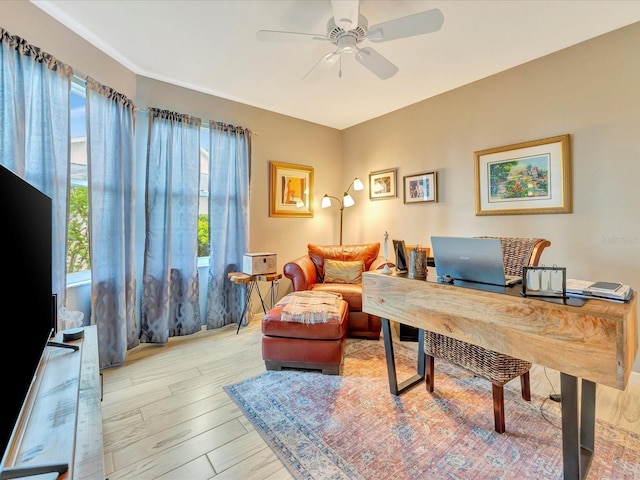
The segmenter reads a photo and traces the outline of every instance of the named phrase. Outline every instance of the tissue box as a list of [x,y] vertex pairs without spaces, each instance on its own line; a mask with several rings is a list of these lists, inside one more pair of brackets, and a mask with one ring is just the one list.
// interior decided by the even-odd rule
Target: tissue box
[[242,272],[249,275],[255,275],[276,273],[277,265],[277,256],[275,253],[265,252],[261,252],[257,253],[246,253],[243,257],[243,265]]

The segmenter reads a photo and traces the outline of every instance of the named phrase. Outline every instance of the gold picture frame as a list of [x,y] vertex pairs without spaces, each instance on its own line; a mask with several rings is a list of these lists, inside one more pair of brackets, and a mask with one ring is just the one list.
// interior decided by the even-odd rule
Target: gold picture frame
[[270,217],[305,217],[309,218],[313,217],[313,184],[314,168],[308,166],[271,161],[270,164],[270,198],[269,203],[270,207],[269,214]]
[[406,204],[426,202],[437,202],[437,173],[435,171],[429,172],[403,176],[404,192],[404,203]]
[[382,170],[369,173],[369,199],[385,199],[397,197],[396,189],[397,181],[397,168],[392,168],[394,169]]
[[552,137],[474,152],[475,164],[476,215],[550,214],[555,213],[572,213],[571,147],[569,134]]

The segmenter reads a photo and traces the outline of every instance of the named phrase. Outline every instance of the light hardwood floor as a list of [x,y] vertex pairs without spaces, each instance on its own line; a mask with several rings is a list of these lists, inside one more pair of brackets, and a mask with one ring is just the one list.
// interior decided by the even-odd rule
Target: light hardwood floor
[[[237,479],[276,480],[293,478],[223,390],[222,386],[255,376],[265,371],[261,355],[260,319],[256,319],[236,335],[236,325],[230,325],[218,330],[203,331],[191,336],[171,338],[166,345],[142,345],[129,351],[125,365],[104,370],[104,393],[102,407],[105,465],[105,473],[109,480],[126,479],[136,480],[157,479],[197,480],[202,479]],[[597,417],[640,434],[640,385],[632,381],[624,392],[602,386],[597,387]],[[559,392],[559,373],[535,365],[531,373],[532,393],[546,397],[553,392]]]

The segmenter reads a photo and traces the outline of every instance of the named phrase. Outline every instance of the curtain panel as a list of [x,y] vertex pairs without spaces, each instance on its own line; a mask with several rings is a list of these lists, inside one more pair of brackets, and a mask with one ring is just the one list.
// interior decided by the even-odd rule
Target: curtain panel
[[199,283],[197,266],[198,246],[197,236],[200,164],[200,119],[187,115],[151,108],[149,116],[149,135],[147,156],[145,213],[146,217],[142,299],[142,319],[140,341],[144,343],[164,343],[172,336],[191,334],[201,329],[201,317],[199,303]]
[[[206,324],[208,329],[218,328],[228,324],[242,322],[242,314],[246,292],[242,285],[237,285],[227,279],[227,272],[242,271],[242,260],[249,247],[249,192],[250,178],[251,132],[247,129],[212,121],[210,127],[209,204],[210,239],[210,256],[207,297],[207,313]],[[247,315],[253,315],[250,307]]]
[[86,89],[87,135],[87,152],[91,273],[91,323],[97,325],[99,345],[100,367],[124,363],[128,349],[138,345],[140,326],[136,325],[135,306],[134,210],[135,200],[135,162],[134,145],[135,123],[135,106],[128,98],[88,77]]
[[52,293],[56,294],[59,307],[66,304],[66,262],[67,222],[70,163],[70,95],[73,72],[71,67],[61,62],[51,55],[0,28],[1,47],[0,52],[0,158],[2,164],[43,192],[52,199]]

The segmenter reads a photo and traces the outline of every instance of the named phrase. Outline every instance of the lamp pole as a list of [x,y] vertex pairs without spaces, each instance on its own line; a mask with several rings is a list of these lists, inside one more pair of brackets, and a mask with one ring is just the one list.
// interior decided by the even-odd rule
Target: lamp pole
[[331,199],[335,199],[339,203],[340,209],[340,245],[342,245],[343,219],[343,212],[345,207],[352,207],[355,203],[352,197],[348,193],[351,187],[353,186],[355,190],[362,190],[364,186],[361,181],[357,178],[355,178],[348,187],[344,193],[342,199],[337,198],[337,197],[325,194],[322,201],[321,206],[323,208],[328,208],[331,204]]
[[339,203],[340,211],[340,241],[339,245],[342,245],[343,220],[344,203],[338,198],[337,197],[325,194],[323,198],[334,199]]

